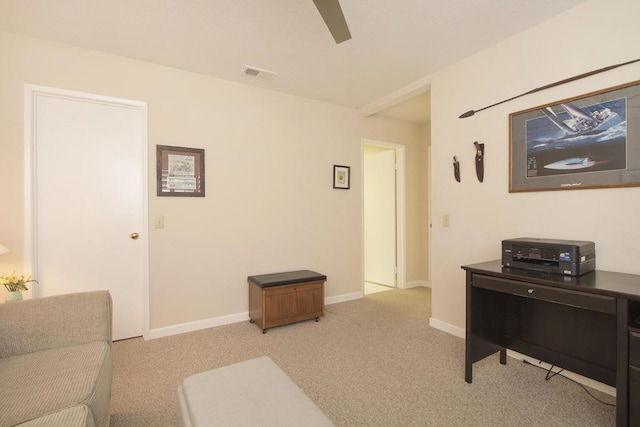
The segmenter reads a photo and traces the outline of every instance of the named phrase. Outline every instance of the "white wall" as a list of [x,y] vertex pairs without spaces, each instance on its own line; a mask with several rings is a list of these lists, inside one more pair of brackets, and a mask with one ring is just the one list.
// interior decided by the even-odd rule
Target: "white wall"
[[[0,31],[0,51],[3,55],[0,71],[0,152],[3,165],[0,170],[0,241],[12,250],[0,259],[0,271],[24,268],[23,108],[24,84],[28,83],[149,102],[149,222],[153,228],[153,216],[164,215],[165,229],[150,229],[150,324],[153,329],[246,313],[248,307],[246,276],[256,274],[297,269],[312,269],[327,275],[326,297],[339,299],[357,296],[362,290],[361,137],[415,144],[415,130],[397,122],[358,118],[355,110],[216,79],[210,77]],[[204,148],[206,152],[206,198],[156,198],[155,145],[171,145]],[[351,191],[332,189],[332,168],[334,164],[351,165]],[[60,199],[82,196],[70,189],[60,193]]]
[[[432,258],[433,320],[454,329],[465,327],[465,293],[463,265],[500,258],[500,240],[524,236],[595,241],[598,269],[640,274],[640,228],[637,223],[640,206],[640,188],[624,188],[523,193],[508,194],[509,164],[508,114],[514,112],[640,79],[640,64],[632,65],[521,98],[481,112],[470,118],[458,119],[459,114],[471,109],[477,109],[562,79],[606,66],[640,57],[640,2],[628,0],[603,2],[593,0],[437,73],[432,76],[432,125],[433,253]],[[481,185],[475,177],[473,143],[476,139],[485,144],[485,180]],[[457,155],[461,163],[462,183],[454,182],[451,163],[453,155]],[[450,214],[451,226],[443,229],[441,217]],[[638,140],[629,140],[629,144],[640,144]]]

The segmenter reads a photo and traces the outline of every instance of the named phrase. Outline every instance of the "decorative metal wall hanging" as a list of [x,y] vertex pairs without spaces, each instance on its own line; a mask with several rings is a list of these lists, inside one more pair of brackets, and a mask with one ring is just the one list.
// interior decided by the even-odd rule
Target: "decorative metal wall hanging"
[[455,154],[453,157],[453,165],[454,177],[457,182],[461,182],[460,173],[460,165],[456,155],[455,157]]
[[470,110],[459,116],[460,119],[470,117],[476,113],[510,101],[526,95],[531,94],[554,87],[604,72],[623,66],[638,62],[640,61],[640,58],[633,60],[609,66],[599,69],[561,80],[538,88],[533,89],[527,92],[476,110]]
[[484,143],[479,144],[476,140],[474,143],[476,149],[475,162],[476,170],[476,174],[478,179],[482,184],[484,177]]

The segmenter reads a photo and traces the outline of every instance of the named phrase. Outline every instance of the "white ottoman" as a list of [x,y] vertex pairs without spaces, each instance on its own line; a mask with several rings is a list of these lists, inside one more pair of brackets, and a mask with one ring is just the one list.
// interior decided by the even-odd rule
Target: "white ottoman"
[[266,427],[335,426],[289,377],[269,357],[261,357],[187,377],[178,388],[178,427],[189,427],[222,426],[229,427]]

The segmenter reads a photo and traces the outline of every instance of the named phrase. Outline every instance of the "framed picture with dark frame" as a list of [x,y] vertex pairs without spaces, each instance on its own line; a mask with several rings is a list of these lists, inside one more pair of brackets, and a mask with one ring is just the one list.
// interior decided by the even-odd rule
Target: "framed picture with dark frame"
[[204,149],[157,145],[156,150],[157,176],[157,196],[198,197],[205,197],[205,164]]
[[333,165],[333,189],[350,189],[350,166]]
[[640,186],[640,81],[625,84],[513,113],[509,117],[510,147],[510,163],[509,192],[522,192]]

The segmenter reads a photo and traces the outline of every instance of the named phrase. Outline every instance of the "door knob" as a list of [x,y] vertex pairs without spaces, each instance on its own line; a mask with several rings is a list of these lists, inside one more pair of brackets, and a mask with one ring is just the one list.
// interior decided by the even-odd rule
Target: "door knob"
[[135,232],[134,232],[132,233],[131,233],[130,237],[132,237],[130,238],[134,240],[137,239],[139,236],[139,234]]

